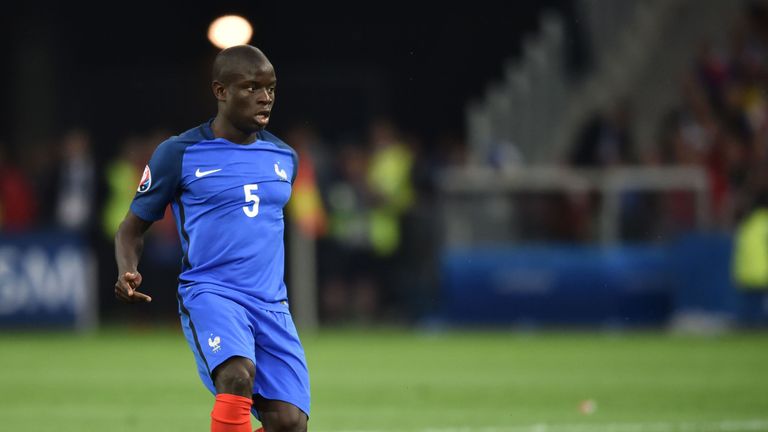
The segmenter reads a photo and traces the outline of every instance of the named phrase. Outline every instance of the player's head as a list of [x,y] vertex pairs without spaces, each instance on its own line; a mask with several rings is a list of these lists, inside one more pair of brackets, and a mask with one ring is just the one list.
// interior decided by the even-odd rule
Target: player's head
[[218,103],[219,115],[224,117],[236,128],[246,133],[250,133],[264,128],[268,123],[271,111],[274,104],[276,80],[274,68],[262,51],[255,47],[248,45],[240,45],[225,49],[218,54],[213,64],[212,77],[212,88]]

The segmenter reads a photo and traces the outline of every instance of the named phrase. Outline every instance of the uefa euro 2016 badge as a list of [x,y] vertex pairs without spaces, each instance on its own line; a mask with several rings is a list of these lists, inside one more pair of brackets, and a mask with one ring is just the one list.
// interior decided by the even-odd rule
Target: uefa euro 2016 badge
[[146,192],[150,188],[152,180],[150,168],[148,165],[146,165],[142,175],[141,180],[137,189],[137,191],[141,193]]

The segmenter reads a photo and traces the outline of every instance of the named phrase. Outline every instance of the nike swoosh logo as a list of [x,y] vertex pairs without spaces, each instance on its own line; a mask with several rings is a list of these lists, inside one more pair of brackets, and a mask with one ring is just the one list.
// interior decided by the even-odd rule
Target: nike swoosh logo
[[222,170],[223,169],[216,169],[205,171],[200,171],[199,167],[195,172],[195,176],[198,178],[200,178],[208,175]]

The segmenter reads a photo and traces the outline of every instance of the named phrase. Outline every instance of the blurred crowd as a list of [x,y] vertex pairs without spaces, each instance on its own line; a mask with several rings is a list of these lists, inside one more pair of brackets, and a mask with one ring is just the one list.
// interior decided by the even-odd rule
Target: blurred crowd
[[663,146],[659,158],[665,163],[698,164],[706,168],[709,175],[712,196],[713,214],[722,226],[731,227],[755,206],[762,195],[768,192],[768,178],[765,174],[768,166],[768,61],[768,8],[763,4],[755,3],[747,10],[742,19],[732,27],[728,48],[721,53],[706,41],[702,42],[693,70],[682,85],[683,105],[669,116],[662,129],[660,142]]
[[[328,142],[306,123],[276,133],[297,150],[301,162],[287,214],[293,223],[288,226],[317,241],[320,312],[323,323],[365,322],[369,320],[414,318],[434,304],[437,287],[436,176],[443,168],[464,166],[467,162],[466,145],[458,135],[446,134],[429,143],[405,132],[388,119],[372,119],[364,136],[338,142]],[[702,41],[696,60],[681,83],[681,105],[667,115],[660,127],[656,147],[639,152],[632,140],[631,105],[622,99],[586,123],[569,151],[569,164],[578,167],[690,165],[703,167],[709,178],[713,219],[718,227],[732,229],[756,207],[768,205],[768,10],[755,5],[733,28],[726,51]],[[5,235],[45,229],[73,232],[86,238],[98,253],[102,312],[115,309],[110,290],[116,271],[112,257],[113,237],[134,195],[142,170],[157,144],[178,131],[156,130],[125,137],[109,162],[99,163],[94,156],[94,142],[87,128],[72,127],[43,147],[45,151],[26,151],[21,147],[0,141],[0,229]],[[628,194],[623,201],[622,234],[623,240],[652,240],[692,225],[692,198],[682,193],[669,196],[654,194]],[[153,298],[172,302],[181,255],[175,225],[169,211],[165,219],[155,224],[148,236],[141,270],[154,287]],[[536,217],[523,231],[533,236],[551,220],[541,237],[553,240],[592,241],[596,238],[588,214],[596,211],[595,197],[556,196],[556,207],[549,218]],[[535,208],[534,200],[520,207]]]
[[[665,115],[664,120],[659,126],[655,147],[640,150],[632,140],[631,104],[626,100],[619,100],[585,124],[576,139],[569,155],[570,164],[579,167],[649,166],[697,166],[705,170],[709,185],[712,222],[716,228],[730,230],[757,206],[768,202],[768,97],[768,10],[761,2],[748,7],[740,20],[731,27],[727,47],[719,49],[710,41],[701,41],[695,61],[681,80],[680,88],[681,104]],[[626,194],[622,203],[622,237],[626,240],[649,240],[668,237],[695,225],[693,196],[684,193],[658,194]]]

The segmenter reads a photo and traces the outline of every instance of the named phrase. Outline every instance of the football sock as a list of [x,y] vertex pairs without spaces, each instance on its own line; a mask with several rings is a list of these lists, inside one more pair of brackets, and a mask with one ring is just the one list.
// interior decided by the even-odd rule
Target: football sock
[[216,400],[211,415],[211,432],[251,432],[250,410],[252,403],[252,399],[250,398],[229,394],[220,393],[216,396]]
[[265,432],[263,427],[260,427],[260,428],[254,431],[255,432]]

